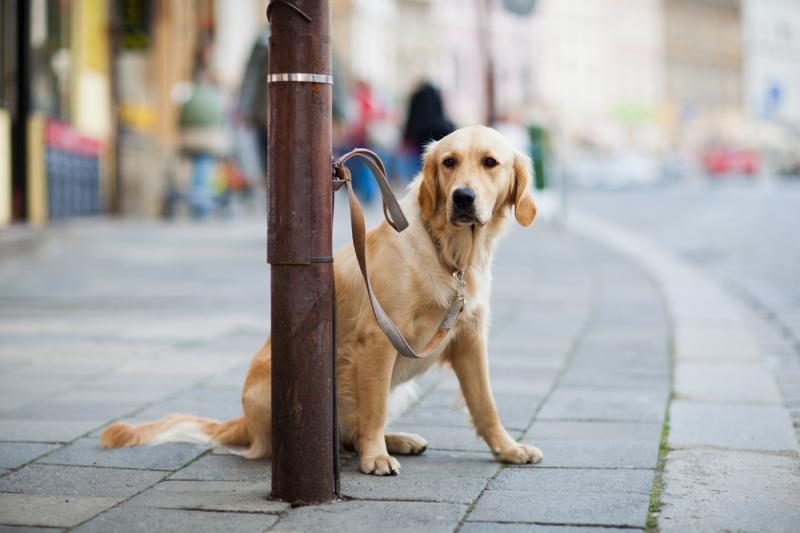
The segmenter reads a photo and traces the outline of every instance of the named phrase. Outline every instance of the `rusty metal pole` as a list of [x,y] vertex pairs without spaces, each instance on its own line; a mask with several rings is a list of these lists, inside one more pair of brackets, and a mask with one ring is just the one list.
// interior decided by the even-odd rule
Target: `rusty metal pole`
[[272,405],[272,497],[300,505],[329,501],[335,498],[336,464],[333,352],[333,313],[331,115],[332,92],[329,0],[271,0],[267,12],[271,25],[269,53],[268,196],[268,261],[271,265]]

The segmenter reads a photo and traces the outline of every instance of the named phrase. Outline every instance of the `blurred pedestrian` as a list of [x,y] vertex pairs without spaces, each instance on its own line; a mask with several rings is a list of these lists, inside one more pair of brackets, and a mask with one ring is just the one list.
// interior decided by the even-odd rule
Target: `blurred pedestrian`
[[268,86],[267,81],[269,52],[268,48],[270,31],[268,25],[261,30],[253,44],[243,77],[239,95],[238,108],[239,114],[247,131],[252,132],[251,144],[255,144],[262,176],[265,178],[267,174],[267,127],[268,105]]
[[181,106],[179,117],[180,143],[182,154],[190,159],[192,168],[188,198],[192,216],[199,219],[208,216],[214,207],[214,198],[213,179],[217,170],[219,159],[227,154],[230,142],[225,127],[225,109],[223,95],[207,69],[210,46],[206,45],[201,49],[196,61],[193,82],[188,97]]
[[[376,96],[372,88],[366,81],[358,80],[355,85],[350,106],[351,112],[348,130],[348,148],[354,148],[361,147],[372,148],[371,129],[376,121],[385,117],[385,111]],[[350,165],[353,184],[355,191],[363,201],[368,203],[377,197],[379,189],[367,166],[358,160],[354,160]]]
[[404,143],[408,153],[407,157],[410,165],[411,176],[420,170],[421,155],[426,145],[432,141],[438,140],[453,132],[455,128],[453,124],[447,117],[444,110],[444,104],[440,91],[428,81],[423,81],[413,93],[410,100],[407,118],[403,136]]

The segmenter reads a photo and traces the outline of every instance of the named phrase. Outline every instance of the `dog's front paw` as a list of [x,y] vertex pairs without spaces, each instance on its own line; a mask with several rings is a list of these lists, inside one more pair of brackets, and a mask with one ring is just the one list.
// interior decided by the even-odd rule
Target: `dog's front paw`
[[516,444],[516,445],[501,451],[495,455],[498,460],[505,463],[518,464],[534,464],[538,463],[542,460],[543,456],[542,452],[536,447],[525,444]]
[[389,455],[377,455],[373,456],[362,456],[360,459],[360,471],[366,474],[372,474],[380,476],[397,475],[400,469],[400,465],[398,461]]

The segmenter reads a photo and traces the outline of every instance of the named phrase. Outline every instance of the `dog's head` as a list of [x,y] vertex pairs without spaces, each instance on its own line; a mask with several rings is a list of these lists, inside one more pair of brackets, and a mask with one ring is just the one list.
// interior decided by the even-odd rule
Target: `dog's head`
[[479,126],[460,129],[438,141],[430,144],[424,154],[422,176],[418,198],[423,219],[431,221],[435,219],[453,226],[485,226],[513,207],[516,220],[523,226],[529,226],[535,217],[536,209],[530,190],[532,171],[530,158],[514,149],[500,133],[493,129]]

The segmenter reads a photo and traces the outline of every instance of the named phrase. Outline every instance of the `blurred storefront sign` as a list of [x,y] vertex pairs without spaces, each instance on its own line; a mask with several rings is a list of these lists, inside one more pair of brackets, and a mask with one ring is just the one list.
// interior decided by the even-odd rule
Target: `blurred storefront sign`
[[45,126],[45,170],[47,177],[47,192],[48,220],[55,220],[75,216],[86,216],[100,213],[103,208],[101,200],[101,158],[104,148],[100,141],[82,134],[68,124],[51,120]]
[[[8,119],[0,122],[0,225],[10,220],[42,224],[53,218],[96,213],[102,210],[101,194],[104,176],[101,172],[104,149],[112,133],[108,31],[108,3],[104,0],[8,0],[2,7],[3,80],[2,105],[8,105],[11,125],[11,143],[7,138]],[[7,180],[2,169],[8,165],[9,155],[11,160],[10,194]]]

